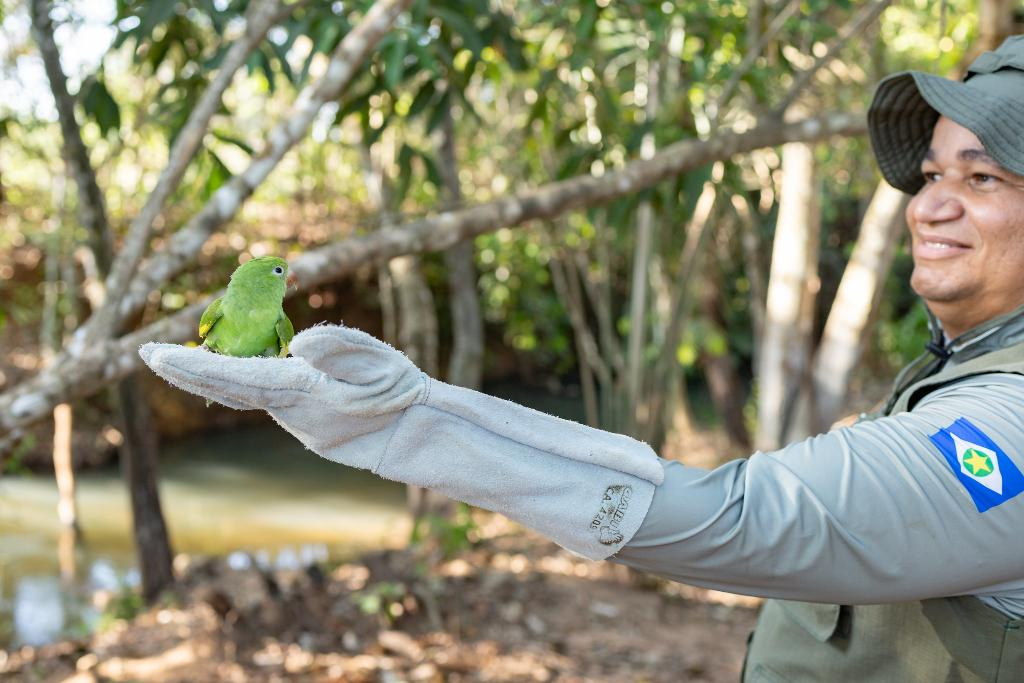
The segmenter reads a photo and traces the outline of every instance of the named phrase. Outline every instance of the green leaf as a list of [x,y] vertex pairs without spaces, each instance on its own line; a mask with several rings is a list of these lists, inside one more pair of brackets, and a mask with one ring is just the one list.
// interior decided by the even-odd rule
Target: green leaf
[[425,167],[428,180],[435,185],[440,193],[444,188],[444,181],[438,166],[430,155],[420,149],[418,153]]
[[102,81],[97,78],[93,78],[86,81],[81,94],[82,105],[88,115],[95,120],[104,136],[111,130],[118,130],[121,124],[119,107]]
[[445,112],[445,108],[450,106],[450,91],[446,91],[438,102],[426,124],[426,131],[428,135],[433,132],[441,122]]
[[149,64],[154,73],[166,58],[169,53],[172,42],[171,38],[165,35],[163,39],[150,44],[142,60],[142,63]]
[[412,159],[417,153],[415,149],[408,144],[403,144],[398,156],[398,176],[396,180],[393,200],[394,204],[393,209],[398,210],[408,192],[412,178]]
[[[586,3],[583,7],[581,16],[575,27],[576,41],[578,47],[589,46],[594,30],[598,16],[599,9],[596,3]],[[584,51],[579,51],[582,57]]]
[[438,93],[433,80],[427,80],[417,93],[410,106],[407,117],[411,119],[420,114],[435,98]]
[[[407,45],[415,54],[421,68],[429,72],[435,77],[443,75],[443,71],[441,66],[434,54],[428,48],[434,44],[432,43],[427,46],[420,44],[419,40],[415,35],[411,35]],[[415,34],[416,32],[410,30],[410,33]],[[421,31],[419,35],[423,35]]]
[[402,76],[404,69],[404,61],[407,51],[406,36],[397,36],[388,49],[384,74],[384,80],[386,87],[390,90],[394,91],[402,80]]
[[347,30],[347,22],[343,22],[335,20],[328,20],[320,22],[314,45],[314,52],[329,53],[333,51],[341,40],[343,29]]
[[235,146],[242,150],[251,156],[254,154],[254,149],[239,138],[218,130],[211,130],[211,134],[216,138],[221,141]]
[[247,62],[248,72],[251,74],[258,70],[262,71],[266,79],[270,93],[274,93],[275,89],[275,74],[269,59],[264,49],[258,49],[249,58]]
[[524,54],[524,47],[521,41],[515,38],[512,33],[513,20],[500,11],[494,16],[499,26],[497,33],[497,37],[500,42],[505,59],[514,71],[525,71],[529,66]]
[[216,191],[226,182],[232,177],[231,172],[215,153],[206,149],[206,154],[210,162],[211,167],[201,192],[202,201],[208,201]]
[[140,41],[150,36],[156,27],[169,20],[175,13],[177,4],[177,0],[153,0],[139,4],[142,11],[139,16],[140,20],[140,24],[138,28],[138,33]]
[[281,71],[289,83],[294,85],[298,82],[295,75],[292,70],[287,58],[288,47],[287,43],[280,45],[270,41],[269,44],[272,51],[277,58]]

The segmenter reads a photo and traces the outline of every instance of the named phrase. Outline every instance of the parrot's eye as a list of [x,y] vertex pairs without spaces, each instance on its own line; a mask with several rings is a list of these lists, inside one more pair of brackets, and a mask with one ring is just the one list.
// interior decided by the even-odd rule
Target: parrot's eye
[[284,273],[283,267],[279,266],[276,266],[273,270],[274,274],[280,275]]

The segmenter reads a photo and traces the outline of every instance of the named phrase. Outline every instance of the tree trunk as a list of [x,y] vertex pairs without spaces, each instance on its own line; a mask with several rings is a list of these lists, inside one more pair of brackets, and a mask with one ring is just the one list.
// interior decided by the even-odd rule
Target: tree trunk
[[[61,261],[63,257],[63,212],[58,211],[56,216],[48,221],[48,226],[42,323],[40,336],[45,362],[51,362],[62,343],[63,331],[60,319],[60,297]],[[54,427],[52,457],[58,493],[57,515],[62,527],[71,531],[72,541],[79,532],[75,493],[75,480],[72,462],[73,413],[69,403],[61,403],[54,407],[53,414]],[[70,579],[74,574],[74,565],[65,564],[69,556],[73,561],[74,553],[58,552],[62,576]],[[54,196],[56,205],[63,207],[62,192],[63,180],[55,180]],[[68,291],[74,291],[69,282]]]
[[[624,425],[626,433],[635,433],[638,422],[637,412],[640,408],[640,395],[645,374],[644,351],[647,327],[647,298],[654,240],[655,222],[653,208],[649,199],[644,199],[637,208],[636,219],[636,238],[633,256],[629,311],[630,321],[627,349],[625,378],[628,424]],[[644,108],[647,122],[653,122],[657,114],[659,82],[659,61],[655,55],[638,63],[637,91],[643,86],[646,90],[646,99],[639,97]],[[641,159],[651,159],[656,151],[654,134],[651,130],[643,136],[640,153]]]
[[[713,352],[705,350],[701,355],[701,359],[712,400],[718,414],[722,419],[722,425],[734,451],[749,451],[751,446],[750,436],[746,427],[743,411],[746,398],[746,390],[731,356],[727,347]],[[703,315],[711,330],[725,338],[726,323],[723,313],[724,305],[721,294],[721,273],[718,268],[708,269],[702,283],[700,302]]]
[[989,50],[994,50],[1009,36],[1014,32],[1014,11],[1020,4],[1015,0],[980,0],[978,16],[979,22],[979,36],[973,51],[978,53]]
[[[472,389],[481,389],[483,373],[484,339],[483,321],[477,284],[478,278],[475,263],[475,250],[472,238],[462,241],[445,251],[444,256],[446,265],[452,320],[453,343],[447,375],[447,382]],[[451,210],[462,206],[462,196],[458,174],[458,162],[456,156],[454,122],[451,114],[450,99],[446,99],[438,148],[441,172],[445,186],[446,201],[445,210]]]
[[[385,331],[395,334],[395,343],[415,365],[432,377],[439,377],[438,338],[438,324],[433,296],[422,273],[418,254],[407,254],[389,259],[380,269],[382,311],[393,319],[385,322]],[[392,227],[394,212],[398,209],[394,204],[389,173],[394,165],[395,151],[395,130],[387,129],[373,148],[361,144],[364,177],[371,207],[379,213],[382,230]],[[448,516],[453,508],[450,500],[425,488],[409,485],[406,488],[408,507],[416,530],[421,521],[430,516]]]
[[801,331],[802,315],[807,309],[808,284],[816,277],[808,266],[816,259],[818,224],[815,208],[816,188],[812,145],[791,142],[782,147],[782,186],[768,283],[765,326],[761,347],[758,380],[758,423],[754,446],[761,450],[771,450],[781,446],[787,430],[787,420],[800,384],[801,373],[806,366],[807,351]]
[[813,352],[816,303],[817,295],[820,290],[820,279],[818,273],[818,260],[820,229],[818,198],[820,194],[820,187],[815,187],[811,208],[812,223],[807,254],[805,287],[802,293],[797,329],[796,342],[792,348],[787,366],[796,384],[796,389],[788,413],[784,417],[785,431],[783,435],[783,444],[805,438],[813,434],[811,407],[814,403],[813,382],[811,374],[811,361]]
[[79,219],[87,234],[90,247],[95,255],[98,267],[104,273],[108,272],[112,259],[112,248],[104,198],[98,186],[74,113],[75,99],[68,93],[66,78],[61,66],[59,52],[54,39],[54,27],[49,15],[50,3],[45,0],[31,0],[33,34],[38,45],[58,113],[58,117],[63,140],[62,153],[79,193]]
[[[692,283],[705,244],[713,224],[712,216],[717,203],[718,194],[716,186],[722,181],[725,165],[720,162],[714,165],[711,179],[705,182],[686,228],[686,238],[679,260],[678,275],[672,286],[673,296],[669,317],[665,327],[665,339],[654,367],[654,376],[663,380],[651,393],[647,414],[649,418],[644,426],[643,439],[659,450],[664,440],[672,437],[671,426],[664,411],[666,405],[686,406],[683,402],[674,399],[686,397],[678,388],[681,382],[677,357],[677,350],[690,308]],[[672,417],[672,424],[685,424],[677,417]],[[684,423],[690,422],[687,415]]]
[[398,308],[398,338],[399,346],[416,365],[430,376],[439,377],[438,344],[438,325],[433,295],[422,272],[421,262],[417,254],[393,258],[388,265],[392,282],[397,294]]
[[760,227],[755,219],[748,203],[744,198],[734,195],[731,202],[739,222],[740,241],[744,257],[744,273],[749,286],[749,310],[754,342],[752,366],[754,376],[758,375],[760,364],[760,350],[763,337],[765,324],[766,289],[761,240],[759,234]]
[[[148,431],[148,407],[135,387],[135,378],[127,377],[114,389],[114,403],[122,418],[122,432],[125,437],[122,462],[131,500],[144,599],[150,601],[173,583],[170,549],[156,487],[156,441]],[[32,0],[33,29],[43,57],[44,65],[57,108],[64,143],[62,148],[70,172],[78,188],[79,219],[89,235],[89,245],[101,280],[108,276],[113,260],[113,242],[104,199],[96,181],[74,112],[74,100],[67,90],[66,77],[62,69],[46,0]],[[67,434],[66,454],[55,453],[55,464],[62,501],[60,509],[62,516],[73,518],[73,477],[71,471],[70,435]],[[55,412],[58,429],[70,430],[70,412]],[[101,305],[102,287],[94,292],[92,304],[95,308]]]
[[70,404],[64,403],[54,407],[54,433],[53,456],[55,474],[58,490],[58,503],[57,508],[59,520],[62,526],[78,531],[78,524],[75,500],[75,481],[72,462],[72,439],[73,414]]
[[157,436],[151,424],[149,410],[138,387],[136,378],[128,377],[117,386],[115,400],[118,406],[120,427],[123,435],[121,466],[124,479],[130,493],[137,555],[142,581],[142,598],[150,604],[173,584],[172,554],[160,502],[156,473]]
[[878,186],[861,223],[859,235],[850,260],[845,270],[826,322],[822,338],[815,355],[813,373],[813,401],[807,400],[812,409],[812,433],[825,432],[840,415],[848,390],[851,377],[860,360],[867,338],[867,329],[877,310],[898,239],[904,224],[904,212],[909,196],[893,188],[883,181]]
[[[567,248],[557,248],[548,263],[553,285],[558,298],[567,312],[573,331],[574,342],[584,396],[587,423],[597,426],[596,388],[593,384],[593,379],[596,374],[602,388],[602,395],[606,397],[615,392],[615,383],[612,371],[606,364],[587,322],[586,303],[577,276],[577,267],[573,263],[573,257]],[[601,426],[614,431],[623,431],[622,423],[606,421]],[[622,411],[615,411],[617,416]],[[619,379],[623,378],[620,372]]]

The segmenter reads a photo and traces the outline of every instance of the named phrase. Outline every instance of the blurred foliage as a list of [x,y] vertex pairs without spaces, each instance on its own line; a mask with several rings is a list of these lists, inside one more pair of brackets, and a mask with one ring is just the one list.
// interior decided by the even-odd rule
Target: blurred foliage
[[392,581],[382,581],[370,585],[363,590],[352,592],[350,599],[364,615],[377,615],[381,620],[383,626],[389,626],[406,611],[406,603],[415,599],[404,583]]
[[142,612],[146,607],[138,588],[123,586],[111,595],[98,620],[97,631],[101,632],[113,627],[116,623],[130,620]]
[[453,514],[449,516],[434,514],[423,515],[415,520],[410,538],[412,544],[428,549],[437,547],[442,559],[450,559],[471,548],[474,543],[478,528],[472,517],[470,507],[464,503],[457,503]]
[[38,439],[34,434],[26,434],[15,442],[10,451],[4,459],[0,460],[0,475],[4,474],[15,475],[26,475],[30,474],[30,470],[26,468],[23,462],[27,455],[36,447]]
[[[240,258],[267,253],[288,254],[375,229],[381,221],[369,208],[358,145],[379,143],[385,130],[394,133],[393,200],[398,220],[435,211],[443,196],[435,138],[446,107],[455,119],[460,184],[466,203],[478,203],[559,179],[612,170],[639,156],[644,135],[652,133],[657,147],[709,135],[716,126],[750,125],[767,112],[863,3],[806,0],[742,78],[729,101],[719,100],[758,32],[770,23],[770,11],[755,27],[749,15],[752,4],[733,0],[559,3],[533,0],[417,0],[399,20],[340,100],[321,111],[308,137],[291,152],[233,222],[213,238],[198,263],[153,298],[142,322],[187,305],[222,285]],[[242,26],[247,0],[116,0],[111,13],[112,43],[81,73],[72,73],[85,138],[118,236],[140,208],[162,169],[170,146]],[[529,364],[574,382],[575,347],[564,304],[554,293],[549,266],[561,249],[585,254],[605,289],[619,333],[628,331],[628,291],[638,203],[648,198],[660,226],[656,248],[668,283],[676,279],[685,226],[709,169],[700,169],[642,194],[569,215],[555,224],[502,230],[476,238],[480,290],[488,328]],[[60,230],[61,320],[68,335],[79,320],[73,311],[85,308],[80,285],[90,270],[81,250],[86,236],[74,220],[75,192],[53,179],[64,176],[59,129],[52,115],[3,101],[0,112],[0,325],[23,352],[37,345],[42,320],[41,281],[50,230]],[[155,249],[259,153],[269,126],[285,116],[299,91],[315,82],[331,53],[372,2],[315,0],[300,4],[268,36],[224,96],[221,109],[155,233]],[[949,74],[977,33],[975,4],[961,0],[913,0],[892,5],[863,37],[844,46],[802,100],[809,111],[863,110],[879,77],[908,67]],[[866,140],[855,138],[820,144],[823,292],[832,292],[850,253],[859,219],[878,177]],[[676,354],[690,381],[701,383],[700,353],[730,353],[748,377],[753,350],[749,271],[737,232],[722,227],[714,253],[705,257],[703,267],[716,269],[723,291],[725,330],[708,324],[695,312]],[[907,255],[899,255],[876,327],[877,344],[867,365],[882,375],[917,353],[923,313],[906,286]],[[779,155],[769,150],[731,163],[722,188],[750,204],[760,245],[771,245]],[[1,56],[6,74],[31,51],[23,4],[3,3],[3,23],[12,40]],[[73,50],[85,0],[58,3],[54,13],[65,52]],[[648,65],[653,61],[662,67],[659,105],[653,120],[648,114]],[[428,260],[428,278],[443,306],[446,289],[438,260]],[[47,100],[36,84],[31,97]],[[821,323],[830,302],[822,296]]]

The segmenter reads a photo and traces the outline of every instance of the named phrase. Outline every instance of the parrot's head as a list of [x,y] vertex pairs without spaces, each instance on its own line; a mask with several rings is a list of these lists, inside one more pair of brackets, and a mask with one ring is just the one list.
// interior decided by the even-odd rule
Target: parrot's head
[[274,256],[265,256],[251,259],[237,268],[231,276],[231,284],[244,287],[255,287],[273,291],[283,297],[288,285],[296,284],[295,276],[290,273],[288,264],[284,259]]

